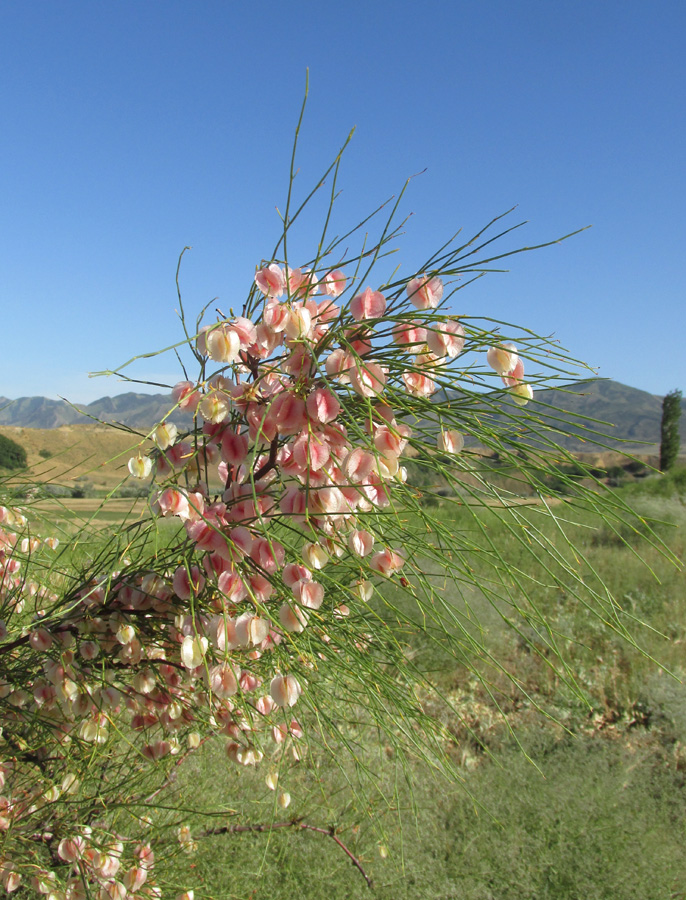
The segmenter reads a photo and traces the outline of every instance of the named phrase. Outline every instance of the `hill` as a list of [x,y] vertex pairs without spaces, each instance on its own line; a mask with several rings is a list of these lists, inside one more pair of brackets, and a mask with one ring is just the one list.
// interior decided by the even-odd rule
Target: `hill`
[[[0,426],[0,434],[10,438],[26,450],[29,474],[28,481],[51,482],[71,486],[84,483],[98,489],[109,489],[122,480],[127,474],[126,466],[140,439],[138,435],[113,427],[98,425],[65,425],[55,428],[39,428],[8,426]],[[27,480],[27,474],[16,473],[16,480],[22,482]]]
[[168,414],[175,404],[169,394],[147,394],[128,392],[112,397],[107,396],[88,404],[70,404],[62,400],[53,400],[43,397],[25,397],[12,400],[0,396],[0,425],[26,428],[53,429],[66,425],[85,424],[95,421],[110,423],[117,422],[132,428],[148,428],[165,417],[179,425],[191,423],[188,416],[178,409]]
[[[544,421],[550,421],[555,430],[567,433],[556,437],[556,441],[569,450],[582,450],[589,442],[573,437],[580,432],[578,419],[575,423],[574,416],[582,416],[593,421],[587,421],[582,424],[604,436],[597,439],[602,442],[626,451],[650,452],[659,445],[662,408],[662,397],[610,380],[598,380],[586,383],[574,385],[564,390],[551,390],[535,392],[536,405],[532,404],[531,409],[539,413]],[[680,432],[682,445],[686,446],[686,400],[682,400],[682,413],[680,421]],[[551,405],[569,414],[560,416],[556,414],[554,424],[543,404]]]
[[[596,380],[562,389],[536,391],[534,401],[527,409],[550,427],[547,436],[566,449],[577,452],[593,450],[588,434],[583,438],[578,417],[584,417],[586,427],[599,433],[597,440],[611,448],[633,453],[654,454],[659,444],[662,398],[612,380]],[[174,405],[170,394],[146,394],[129,392],[112,397],[104,397],[89,404],[71,404],[42,397],[26,397],[11,401],[0,396],[0,425],[14,429],[37,430],[56,430],[66,426],[76,426],[78,435],[87,424],[96,427],[98,423],[119,423],[129,428],[147,431],[152,425],[166,417],[183,427],[191,425],[190,416],[177,409],[169,414]],[[686,401],[682,401],[680,428],[682,446],[686,449]],[[120,438],[133,444],[135,436],[124,437]],[[117,453],[121,450],[118,438],[115,442]],[[29,437],[25,434],[24,445]]]

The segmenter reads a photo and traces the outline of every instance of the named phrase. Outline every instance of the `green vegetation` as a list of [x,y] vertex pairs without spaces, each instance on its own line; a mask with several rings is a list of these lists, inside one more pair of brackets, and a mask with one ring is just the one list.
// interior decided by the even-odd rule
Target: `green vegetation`
[[0,435],[0,467],[9,470],[21,469],[27,466],[27,458],[25,449],[16,442],[4,435]]
[[[513,508],[504,518],[490,510],[469,511],[450,500],[438,500],[438,520],[481,546],[468,560],[483,580],[483,591],[455,582],[445,584],[445,596],[463,622],[469,618],[494,657],[506,661],[502,671],[491,667],[489,657],[456,659],[432,636],[431,627],[412,633],[399,623],[396,630],[407,660],[429,676],[452,705],[450,713],[426,697],[426,711],[441,718],[452,736],[446,749],[463,774],[464,785],[449,785],[428,772],[424,762],[403,762],[388,741],[364,726],[362,713],[345,730],[354,754],[333,757],[320,747],[303,748],[307,763],[282,764],[279,782],[294,798],[288,810],[280,810],[263,780],[269,766],[242,770],[238,783],[226,774],[226,757],[211,744],[179,770],[176,799],[190,806],[205,796],[208,809],[223,800],[228,815],[219,822],[197,815],[192,824],[200,845],[196,854],[169,860],[181,877],[191,864],[203,883],[203,896],[217,900],[289,900],[294,897],[351,900],[370,896],[391,900],[542,900],[664,900],[683,897],[686,863],[682,850],[686,829],[686,702],[682,645],[686,639],[685,574],[672,560],[686,552],[686,471],[677,470],[618,489],[618,498],[629,497],[646,524],[642,529],[615,529],[587,513],[557,508],[559,517],[574,521],[575,548],[556,544],[561,554],[578,554],[604,581],[620,602],[613,632],[574,592],[545,586],[525,544],[534,540],[556,543],[556,525],[540,507]],[[486,559],[491,540],[522,578],[504,601],[491,597]],[[340,848],[324,834],[300,830],[299,821],[335,832],[375,881],[374,894]],[[527,613],[529,623],[514,640],[505,624],[511,602]],[[566,680],[549,665],[550,647],[563,648],[569,665]],[[371,613],[393,621],[388,605],[372,600]],[[409,598],[389,587],[386,599],[407,606]],[[283,823],[269,834],[249,830],[252,825]],[[237,828],[236,833],[208,834],[215,828]],[[636,644],[622,636],[626,625],[636,636]],[[426,573],[430,579],[434,565],[427,560]],[[657,658],[676,678],[650,659]],[[481,670],[480,681],[468,668]]]
[[[451,705],[448,710],[426,695],[425,711],[445,724],[450,736],[444,747],[465,782],[451,785],[429,771],[423,759],[404,758],[366,722],[364,712],[351,710],[343,729],[351,754],[301,742],[302,763],[290,758],[280,764],[280,784],[293,798],[284,811],[264,783],[271,763],[236,770],[216,740],[179,767],[170,804],[200,811],[187,820],[199,845],[195,854],[173,853],[164,862],[168,875],[182,884],[199,875],[196,894],[208,900],[375,899],[386,900],[596,900],[680,900],[686,880],[686,862],[682,850],[686,829],[686,688],[681,684],[686,623],[684,572],[669,558],[686,554],[686,468],[618,487],[615,495],[640,513],[633,527],[616,525],[575,508],[572,497],[555,507],[557,517],[577,525],[569,531],[575,546],[558,539],[556,524],[541,506],[468,510],[454,491],[445,458],[437,476],[410,460],[409,480],[433,490],[434,515],[442,526],[465,537],[465,558],[482,588],[455,580],[443,584],[443,595],[461,622],[469,621],[484,643],[484,654],[450,655],[427,621],[411,632],[403,618],[412,616],[411,597],[389,584],[384,593],[390,606],[375,597],[369,605],[369,630],[378,616],[392,624],[405,660],[427,676]],[[596,571],[619,601],[613,632],[574,590],[547,586],[528,547],[538,541],[553,546],[570,561],[576,553],[588,572]],[[126,512],[104,506],[97,515],[105,526],[96,540],[60,550],[54,572],[93,560],[111,540],[124,537]],[[495,544],[518,578],[494,595],[488,557]],[[301,825],[332,829],[374,881],[373,893],[340,847],[326,833],[303,830]],[[562,677],[550,666],[553,646],[563,651],[569,665]],[[516,604],[527,624],[515,634],[505,624]],[[438,577],[439,565],[427,559],[425,577]],[[227,810],[221,818],[203,816],[202,807]],[[576,480],[582,474],[570,463],[561,476]],[[249,829],[275,823],[284,826],[269,833]],[[503,662],[502,670],[492,666],[489,654]],[[636,636],[636,644],[624,638],[625,627]],[[676,678],[659,668],[650,657],[658,659]],[[170,808],[170,822],[182,821]],[[231,827],[236,833],[210,833]]]
[[148,486],[125,483],[116,489],[112,495],[114,498],[147,498],[149,491],[147,487]]
[[681,466],[673,468],[664,474],[650,477],[640,483],[628,485],[624,489],[624,495],[631,498],[632,503],[634,497],[652,497],[677,498],[686,492],[686,467]]
[[664,472],[672,468],[678,456],[680,444],[679,424],[682,394],[681,390],[675,390],[664,396],[662,407],[660,456],[659,469]]
[[[598,736],[558,738],[541,736],[533,753],[541,772],[515,747],[504,746],[491,761],[479,765],[467,775],[468,785],[481,809],[459,788],[451,790],[413,771],[413,795],[396,790],[397,809],[387,810],[383,829],[362,828],[355,834],[352,824],[355,809],[346,808],[344,775],[329,787],[336,793],[330,801],[316,798],[304,775],[288,783],[296,799],[279,821],[306,814],[309,821],[336,821],[341,827],[340,836],[374,879],[375,889],[372,893],[338,847],[320,834],[230,834],[203,841],[196,856],[177,862],[181,870],[193,864],[203,883],[203,896],[217,900],[293,900],[381,898],[385,900],[593,900],[666,900],[683,896],[677,892],[686,878],[686,864],[682,850],[686,815],[683,808],[684,776],[668,753],[658,750],[644,733],[625,741]],[[268,792],[253,773],[246,774],[238,803],[222,783],[224,761],[206,757],[191,772],[197,789],[221,791],[229,805],[249,808],[248,792],[264,798]],[[393,791],[393,781],[388,776],[380,786]],[[388,848],[388,859],[381,859],[382,848]]]

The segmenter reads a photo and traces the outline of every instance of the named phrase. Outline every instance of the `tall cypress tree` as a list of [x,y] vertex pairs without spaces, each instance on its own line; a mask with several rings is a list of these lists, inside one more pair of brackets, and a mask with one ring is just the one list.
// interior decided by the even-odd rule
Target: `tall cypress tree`
[[680,446],[679,425],[679,420],[681,412],[682,391],[678,390],[673,390],[664,397],[662,407],[661,434],[660,459],[659,469],[664,472],[672,467],[678,455]]

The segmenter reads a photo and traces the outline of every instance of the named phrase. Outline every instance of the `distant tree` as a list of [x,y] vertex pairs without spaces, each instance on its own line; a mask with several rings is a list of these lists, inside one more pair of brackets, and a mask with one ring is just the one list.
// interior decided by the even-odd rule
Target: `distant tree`
[[681,404],[682,394],[681,390],[673,390],[664,397],[662,407],[661,434],[660,459],[659,467],[662,472],[669,470],[673,465],[678,455],[680,446],[679,425],[679,420],[681,412]]
[[0,468],[9,469],[16,469],[25,467],[27,463],[26,451],[22,446],[4,435],[0,435]]

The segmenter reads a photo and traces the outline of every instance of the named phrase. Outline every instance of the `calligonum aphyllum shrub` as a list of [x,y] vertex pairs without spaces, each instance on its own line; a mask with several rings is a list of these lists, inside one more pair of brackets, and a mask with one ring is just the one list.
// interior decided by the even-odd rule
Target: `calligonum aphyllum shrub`
[[[185,677],[207,680],[213,700],[225,702],[239,690],[259,694],[259,712],[289,709],[297,703],[307,684],[307,670],[298,654],[298,636],[311,627],[322,633],[340,626],[352,606],[368,601],[374,582],[399,576],[408,562],[404,546],[388,546],[383,512],[407,489],[403,453],[414,436],[406,416],[408,399],[429,402],[442,381],[455,379],[454,361],[465,351],[466,332],[458,318],[437,312],[445,287],[437,275],[416,275],[390,298],[370,286],[354,289],[343,269],[315,270],[271,263],[258,268],[245,314],[201,326],[193,347],[202,369],[199,380],[178,382],[172,393],[178,408],[193,416],[194,428],[185,435],[171,422],[161,422],[150,435],[158,447],[153,457],[138,452],[128,464],[132,475],[144,478],[154,466],[157,487],[152,505],[158,516],[182,522],[192,558],[171,574],[173,604],[195,598],[197,615],[178,618],[174,626]],[[485,356],[518,404],[530,397],[522,360],[512,344],[494,344]],[[458,455],[464,448],[464,436],[454,428],[439,428],[432,437],[433,450]],[[254,728],[244,732],[234,721],[234,744],[249,747]],[[232,759],[256,762],[259,754],[231,749]]]
[[[412,577],[422,570],[415,546],[392,523],[417,491],[407,483],[406,452],[457,458],[464,454],[465,436],[452,415],[444,424],[435,396],[458,385],[477,357],[485,361],[515,403],[524,405],[532,396],[517,349],[445,312],[445,280],[432,270],[391,286],[359,284],[343,265],[291,268],[281,261],[259,265],[242,312],[201,326],[190,342],[199,375],[173,387],[174,409],[185,414],[187,426],[158,422],[127,463],[132,478],[152,478],[151,511],[172,538],[152,554],[133,538],[94,561],[87,575],[34,580],[29,567],[57,549],[57,538],[33,536],[21,509],[0,507],[0,653],[6,664],[0,685],[3,738],[0,777],[0,882],[9,893],[22,886],[59,899],[160,897],[147,805],[148,775],[154,766],[164,773],[211,737],[225,739],[225,758],[240,770],[287,753],[296,761],[305,754],[303,705],[321,703],[315,683],[332,674],[347,651],[364,654],[382,638],[382,624],[365,614],[376,589],[390,581],[411,589]],[[175,831],[177,852],[194,853],[198,842],[185,824]],[[93,778],[95,760],[128,773],[126,778]],[[281,790],[278,805],[285,810],[292,798]],[[433,415],[434,428],[415,423]],[[273,764],[266,784],[274,790]]]

